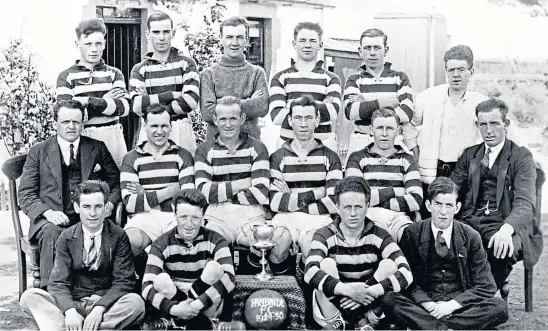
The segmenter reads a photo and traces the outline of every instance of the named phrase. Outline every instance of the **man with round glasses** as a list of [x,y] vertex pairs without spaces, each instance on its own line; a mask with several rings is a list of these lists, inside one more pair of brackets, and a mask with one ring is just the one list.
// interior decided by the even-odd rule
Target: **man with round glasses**
[[[469,90],[469,83],[474,73],[474,58],[472,50],[466,45],[458,45],[449,49],[444,55],[445,69],[447,83],[429,88],[418,95],[416,98],[413,122],[416,126],[422,126],[420,133],[415,132],[414,137],[418,136],[417,141],[419,155],[418,162],[424,189],[438,176],[450,176],[459,157],[466,148],[481,142],[481,136],[475,124],[475,108],[479,103],[488,99],[484,94]],[[515,141],[517,133],[510,125],[508,132],[511,140]],[[522,145],[520,141],[518,140],[518,145]]]

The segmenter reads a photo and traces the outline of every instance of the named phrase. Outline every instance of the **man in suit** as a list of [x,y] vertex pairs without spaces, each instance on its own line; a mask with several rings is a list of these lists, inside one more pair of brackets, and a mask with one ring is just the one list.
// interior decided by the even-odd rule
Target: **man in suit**
[[450,177],[459,187],[463,208],[461,220],[479,232],[487,253],[494,279],[504,298],[508,295],[508,286],[502,287],[519,257],[523,257],[525,263],[535,264],[542,250],[542,234],[534,229],[534,207],[536,203],[536,167],[529,149],[517,145],[506,137],[509,122],[507,118],[508,108],[504,102],[493,98],[480,103],[476,108],[477,126],[484,142],[466,149],[457,162],[456,167]]
[[40,253],[40,265],[41,287],[46,288],[54,261],[54,245],[62,230],[78,222],[78,218],[73,207],[73,198],[76,187],[85,180],[94,179],[102,180],[109,184],[110,192],[105,206],[106,217],[110,215],[120,200],[119,171],[104,143],[81,135],[84,117],[84,108],[81,103],[75,100],[57,102],[54,106],[54,113],[57,129],[57,135],[32,147],[27,156],[20,182],[18,197],[23,211],[30,219],[30,226],[28,236],[30,241],[38,244]]
[[415,280],[411,287],[408,297],[396,292],[387,293],[383,298],[383,308],[387,317],[395,318],[397,322],[414,329],[490,329],[508,320],[508,308],[503,299],[494,297],[496,290],[495,282],[491,274],[486,252],[483,248],[480,235],[469,226],[454,220],[454,216],[462,206],[458,200],[458,187],[446,177],[438,177],[429,185],[426,205],[431,214],[431,218],[412,224],[405,229],[399,245],[407,258]]
[[63,232],[57,241],[55,263],[48,286],[49,293],[41,289],[31,288],[23,293],[20,303],[22,310],[32,315],[41,330],[75,330],[120,329],[139,322],[144,317],[145,309],[143,299],[137,294],[131,293],[135,285],[135,274],[131,249],[128,237],[122,229],[106,219],[109,190],[108,185],[104,182],[92,180],[80,184],[75,190],[74,208],[81,221]]

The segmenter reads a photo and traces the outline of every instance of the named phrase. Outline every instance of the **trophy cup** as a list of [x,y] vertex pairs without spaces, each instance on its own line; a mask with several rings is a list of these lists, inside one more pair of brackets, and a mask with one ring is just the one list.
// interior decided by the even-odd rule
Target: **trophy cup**
[[254,277],[261,281],[267,281],[271,279],[272,275],[268,274],[265,269],[268,262],[265,256],[267,250],[272,249],[275,245],[273,238],[275,228],[273,225],[262,224],[258,225],[253,225],[253,236],[255,241],[252,245],[256,248],[261,250],[262,254],[262,259],[259,261],[262,266],[262,271]]

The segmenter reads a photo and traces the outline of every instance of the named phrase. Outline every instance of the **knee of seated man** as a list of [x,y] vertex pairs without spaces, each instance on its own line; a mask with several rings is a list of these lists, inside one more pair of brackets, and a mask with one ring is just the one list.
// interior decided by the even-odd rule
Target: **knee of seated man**
[[316,230],[308,230],[310,231],[305,231],[301,232],[301,233],[298,240],[299,247],[301,248],[301,252],[306,256],[307,256],[310,250],[311,242],[312,242],[315,231]]
[[35,297],[40,294],[41,289],[37,288],[30,288],[26,290],[25,290],[20,299],[20,306],[23,311],[28,311],[29,309],[28,308],[34,305],[37,301]]
[[375,270],[374,277],[379,281],[385,279],[392,275],[398,270],[398,266],[397,265],[394,261],[386,259],[380,261],[376,271]]
[[202,273],[202,278],[208,277],[206,278],[208,279],[217,280],[221,278],[223,276],[224,272],[223,268],[222,267],[218,262],[214,261],[209,261],[204,268],[203,272]]
[[64,229],[50,222],[47,222],[41,227],[39,231],[40,233],[39,238],[43,238],[47,240],[49,240],[52,238],[60,236],[60,235]]
[[128,293],[122,297],[124,301],[128,306],[132,308],[133,312],[133,314],[138,315],[144,315],[145,313],[145,305],[143,300],[141,296],[135,293]]
[[337,265],[335,260],[331,258],[324,258],[320,263],[320,269],[328,274],[333,277],[338,278],[338,270]]

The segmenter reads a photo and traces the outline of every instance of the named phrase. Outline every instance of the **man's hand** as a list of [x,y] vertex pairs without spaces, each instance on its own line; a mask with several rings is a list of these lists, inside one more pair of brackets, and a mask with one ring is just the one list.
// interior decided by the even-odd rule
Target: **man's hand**
[[253,99],[258,98],[263,96],[263,92],[261,90],[257,90],[255,91],[254,91],[250,98],[251,99]]
[[105,312],[105,307],[101,306],[95,306],[92,310],[87,316],[84,321],[83,328],[83,330],[97,330],[99,326],[102,321],[104,312]]
[[343,295],[364,306],[371,304],[374,300],[376,298],[371,295],[370,291],[367,291],[368,287],[365,283],[361,282],[355,282],[351,283],[345,283],[343,289],[344,292]]
[[54,224],[58,226],[64,226],[69,225],[70,221],[67,215],[60,211],[55,211],[50,209],[46,211],[43,214],[47,221]]
[[432,301],[428,301],[426,302],[422,302],[421,305],[427,312],[432,313],[436,307],[436,303]]
[[146,191],[140,183],[136,182],[129,182],[126,187],[131,194],[145,194],[146,192]]
[[341,308],[348,310],[354,310],[358,309],[361,305],[358,303],[347,297],[343,297],[340,302],[341,304]]
[[125,97],[127,94],[125,89],[119,87],[115,87],[108,92],[103,95],[102,98],[106,99],[107,98],[113,99],[117,99]]
[[171,315],[182,319],[187,320],[196,316],[201,311],[197,309],[190,306],[191,299],[188,299],[175,305],[171,307],[170,312]]
[[333,103],[336,99],[335,97],[331,96],[326,96],[323,100],[322,102],[325,104],[326,103]]
[[511,257],[513,255],[514,249],[512,238],[514,231],[513,227],[509,224],[505,223],[491,238],[488,244],[488,249],[493,248],[494,257],[498,259],[503,259],[507,257]]
[[351,103],[359,102],[363,102],[365,101],[364,97],[360,94],[351,94],[353,95],[349,95],[348,99],[352,102]]
[[313,191],[317,201],[325,197],[326,195],[326,191],[325,187],[319,187],[313,190]]
[[107,217],[107,218],[111,216],[114,209],[114,204],[112,202],[108,201],[105,205],[105,217]]
[[180,190],[180,185],[177,183],[173,183],[171,184],[170,184],[162,190],[165,192],[168,197],[173,198]]
[[274,178],[273,183],[272,181],[273,190],[285,193],[289,193],[291,192],[286,182],[282,179],[278,178]]
[[65,320],[66,330],[69,331],[78,330],[82,330],[82,324],[84,320],[83,316],[79,314],[75,308],[69,308],[65,313]]
[[389,108],[394,109],[399,106],[400,102],[399,101],[396,97],[382,97],[378,99],[377,100],[379,104],[379,109]]
[[451,315],[458,307],[451,301],[441,301],[437,303],[436,303],[435,307],[432,312],[429,313],[434,317],[438,319]]
[[134,92],[138,94],[139,95],[148,95],[148,93],[145,85],[143,84],[144,85],[136,86],[134,88]]
[[241,179],[232,181],[232,190],[233,195],[235,195],[241,191],[243,191],[251,187],[252,185],[252,183],[251,178],[244,178],[246,179]]

